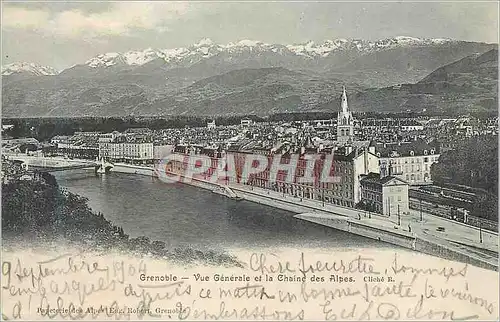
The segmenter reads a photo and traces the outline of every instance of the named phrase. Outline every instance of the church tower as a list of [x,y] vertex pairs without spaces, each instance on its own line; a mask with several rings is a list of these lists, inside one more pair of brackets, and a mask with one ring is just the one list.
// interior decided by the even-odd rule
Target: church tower
[[337,141],[343,143],[352,142],[354,134],[354,120],[351,112],[349,111],[346,91],[344,86],[343,91],[341,99],[341,109],[338,114],[337,123]]

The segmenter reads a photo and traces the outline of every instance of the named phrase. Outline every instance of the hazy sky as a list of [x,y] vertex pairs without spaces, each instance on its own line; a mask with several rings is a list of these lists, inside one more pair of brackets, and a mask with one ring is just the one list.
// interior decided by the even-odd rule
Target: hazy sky
[[211,38],[214,42],[224,44],[245,39],[260,40],[269,43],[291,44],[312,40],[316,42],[338,38],[382,39],[402,35],[407,36],[435,38],[447,38],[498,43],[498,2],[493,0],[482,2],[411,2],[407,1],[391,2],[272,2],[131,2],[12,2],[2,1],[2,64],[23,61],[49,65],[59,69],[83,62],[99,53],[156,48],[174,48],[192,45],[203,38]]

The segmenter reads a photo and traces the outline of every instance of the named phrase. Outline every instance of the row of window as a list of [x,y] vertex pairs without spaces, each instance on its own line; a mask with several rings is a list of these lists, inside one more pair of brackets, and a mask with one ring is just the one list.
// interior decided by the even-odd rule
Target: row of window
[[[410,151],[409,155],[411,156],[415,156],[415,152],[414,151]],[[431,149],[430,152],[431,155],[435,154],[435,150],[433,149]],[[428,150],[424,150],[424,155],[428,155],[429,154]],[[393,155],[397,153],[395,150],[393,153]],[[380,153],[377,153],[378,156],[380,156]]]
[[351,135],[350,129],[340,129],[340,136],[347,136]]
[[370,191],[378,193],[381,193],[382,191],[382,187],[381,185],[371,184],[363,183],[362,185],[362,189],[366,191]]
[[[391,167],[391,172],[394,173],[402,173],[404,168],[404,170],[405,173],[412,172],[418,172],[422,171],[422,168],[418,163],[415,167],[413,164],[409,167],[408,165],[403,166],[399,166]],[[425,164],[423,168],[423,171],[428,172],[430,167],[426,164]]]
[[[426,157],[422,158],[418,157],[414,158],[392,158],[388,160],[389,165],[390,164],[399,164],[406,163],[404,164],[411,163],[426,163],[431,162],[433,163],[438,161],[439,157],[435,156],[436,157]],[[388,163],[387,162],[387,160],[383,159],[379,160],[379,165]]]
[[377,194],[368,192],[367,191],[363,191],[362,195],[363,199],[379,201],[380,202],[382,198],[381,194]]
[[429,173],[425,173],[423,176],[419,173],[415,174],[417,175],[413,174],[406,174],[405,177],[406,181],[411,181],[409,182],[418,181],[422,181],[422,177],[423,179],[423,181],[426,182],[430,180],[430,176]]

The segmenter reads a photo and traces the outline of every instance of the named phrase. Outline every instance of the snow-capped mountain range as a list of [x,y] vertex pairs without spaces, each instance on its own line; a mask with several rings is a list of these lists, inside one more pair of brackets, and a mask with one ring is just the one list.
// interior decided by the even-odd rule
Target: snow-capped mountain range
[[[191,46],[185,48],[163,49],[154,49],[150,48],[140,51],[130,51],[122,53],[106,53],[95,56],[79,66],[86,66],[92,68],[104,68],[114,66],[141,66],[158,58],[177,66],[185,66],[222,54],[232,55],[237,54],[252,53],[257,55],[268,53],[291,57],[299,57],[308,59],[325,58],[337,52],[352,51],[358,54],[370,53],[403,47],[414,47],[440,45],[456,41],[449,39],[428,39],[401,36],[393,38],[373,41],[354,39],[342,39],[328,40],[318,45],[312,41],[302,44],[294,44],[290,45],[272,44],[251,40],[244,40],[223,45],[214,43],[211,39],[206,38]],[[32,63],[15,63],[2,67],[2,75],[5,76],[22,72],[28,72],[34,75],[55,75],[59,73],[51,67],[40,66]]]
[[107,67],[120,64],[124,64],[132,66],[145,64],[155,59],[160,58],[164,60],[168,63],[178,63],[188,60],[192,62],[205,58],[209,58],[221,53],[234,54],[239,54],[247,52],[258,53],[270,52],[283,55],[290,55],[303,56],[313,59],[319,57],[326,57],[332,53],[349,50],[354,50],[358,52],[365,53],[390,49],[395,47],[406,46],[428,46],[441,44],[453,41],[449,39],[424,39],[409,37],[396,37],[393,38],[375,41],[369,41],[354,39],[349,40],[345,39],[328,40],[321,44],[316,44],[311,41],[304,44],[280,45],[282,44],[270,44],[259,41],[249,40],[242,40],[238,42],[224,45],[218,44],[207,38],[203,39],[199,42],[191,46],[184,48],[164,49],[156,50],[149,48],[142,51],[131,51],[123,53],[107,53],[96,56],[85,62],[85,65],[95,68],[100,67]]
[[33,63],[22,62],[14,63],[2,66],[2,76],[6,76],[15,74],[26,73],[36,76],[40,76],[57,75],[59,72],[55,69],[49,66],[44,66]]
[[[338,110],[338,94],[344,86],[349,89],[350,103],[355,111],[419,111],[423,108],[440,110],[457,108],[457,96],[463,108],[481,106],[488,110],[497,106],[497,81],[496,74],[498,44],[492,44],[444,39],[423,39],[407,37],[396,37],[378,41],[338,39],[318,43],[308,42],[303,44],[281,45],[247,40],[221,45],[206,39],[185,48],[155,49],[102,54],[57,73],[53,69],[30,64],[12,64],[2,69],[2,114],[13,117],[54,116],[191,115],[217,115],[262,114],[324,110]],[[482,85],[463,87],[465,76],[465,83]],[[448,76],[450,72],[459,74],[459,78]],[[485,60],[485,64],[467,63]],[[489,56],[476,56],[492,51]],[[459,71],[467,71],[468,75],[462,75]],[[58,74],[54,76],[32,76]]]

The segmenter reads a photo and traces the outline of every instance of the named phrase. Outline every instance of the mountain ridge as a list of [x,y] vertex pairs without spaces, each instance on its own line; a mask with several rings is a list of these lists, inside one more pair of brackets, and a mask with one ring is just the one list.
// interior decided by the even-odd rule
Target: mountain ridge
[[[203,39],[196,43],[187,47],[181,47],[165,49],[157,49],[149,48],[141,50],[132,50],[124,52],[111,52],[99,54],[82,63],[61,70],[60,72],[66,71],[80,65],[86,65],[93,68],[102,67],[109,67],[114,65],[125,64],[131,66],[139,66],[158,58],[164,59],[167,63],[173,61],[177,61],[196,52],[200,53],[207,58],[222,51],[235,52],[249,49],[270,50],[277,52],[286,50],[296,55],[311,58],[320,56],[325,57],[335,52],[355,49],[360,52],[371,52],[385,50],[400,46],[420,46],[441,45],[447,43],[455,43],[461,41],[444,38],[419,38],[404,36],[396,36],[398,37],[388,38],[372,41],[351,38],[347,39],[342,38],[330,40],[326,40],[322,43],[318,44],[312,41],[303,43],[285,44],[271,44],[260,41],[250,40],[241,40],[237,42],[231,42],[225,45],[215,43],[208,38]],[[8,75],[3,72],[7,65],[2,67],[2,75]],[[59,73],[56,69],[46,66],[53,70],[55,74]],[[21,64],[19,63],[12,63],[11,65]]]
[[[453,95],[465,102],[475,101],[460,94],[460,89],[472,96],[477,95],[488,102],[480,106],[491,109],[491,100],[495,101],[490,88],[495,81],[491,72],[498,64],[491,56],[490,50],[498,50],[498,45],[493,45],[469,42],[437,40],[430,45],[414,46],[423,43],[418,40],[399,38],[405,45],[391,46],[390,40],[384,49],[359,54],[358,49],[348,49],[325,57],[307,58],[290,53],[287,49],[261,51],[262,45],[258,42],[247,41],[232,45],[233,52],[224,52],[212,55],[208,49],[197,53],[208,57],[168,65],[163,58],[141,60],[141,65],[130,65],[117,55],[107,55],[106,59],[120,59],[120,64],[109,63],[105,68],[77,65],[57,75],[14,78],[10,75],[2,77],[2,114],[13,117],[30,116],[92,116],[189,114],[196,115],[208,113],[223,114],[295,112],[332,109],[337,102],[332,100],[341,86],[348,86],[353,105],[358,110],[400,111],[413,110],[420,111],[426,106],[431,109],[446,110],[450,108]],[[438,81],[444,66],[449,73],[454,67],[461,72],[462,84],[457,81]],[[493,64],[490,69],[481,69],[485,74],[473,74],[482,58],[486,64]],[[440,102],[436,94],[440,91],[451,92],[455,94],[448,97],[449,102]],[[195,45],[198,49],[214,46],[213,42],[204,40]],[[392,88],[396,85],[401,88],[398,92]],[[473,82],[474,86],[467,86],[467,81]]]
[[471,55],[437,69],[421,80],[413,84],[405,84],[377,89],[369,89],[355,95],[351,100],[354,107],[361,109],[369,104],[375,109],[384,107],[385,111],[392,112],[406,111],[419,112],[427,111],[464,113],[490,111],[496,110],[498,105],[498,49],[493,49],[484,53]]

